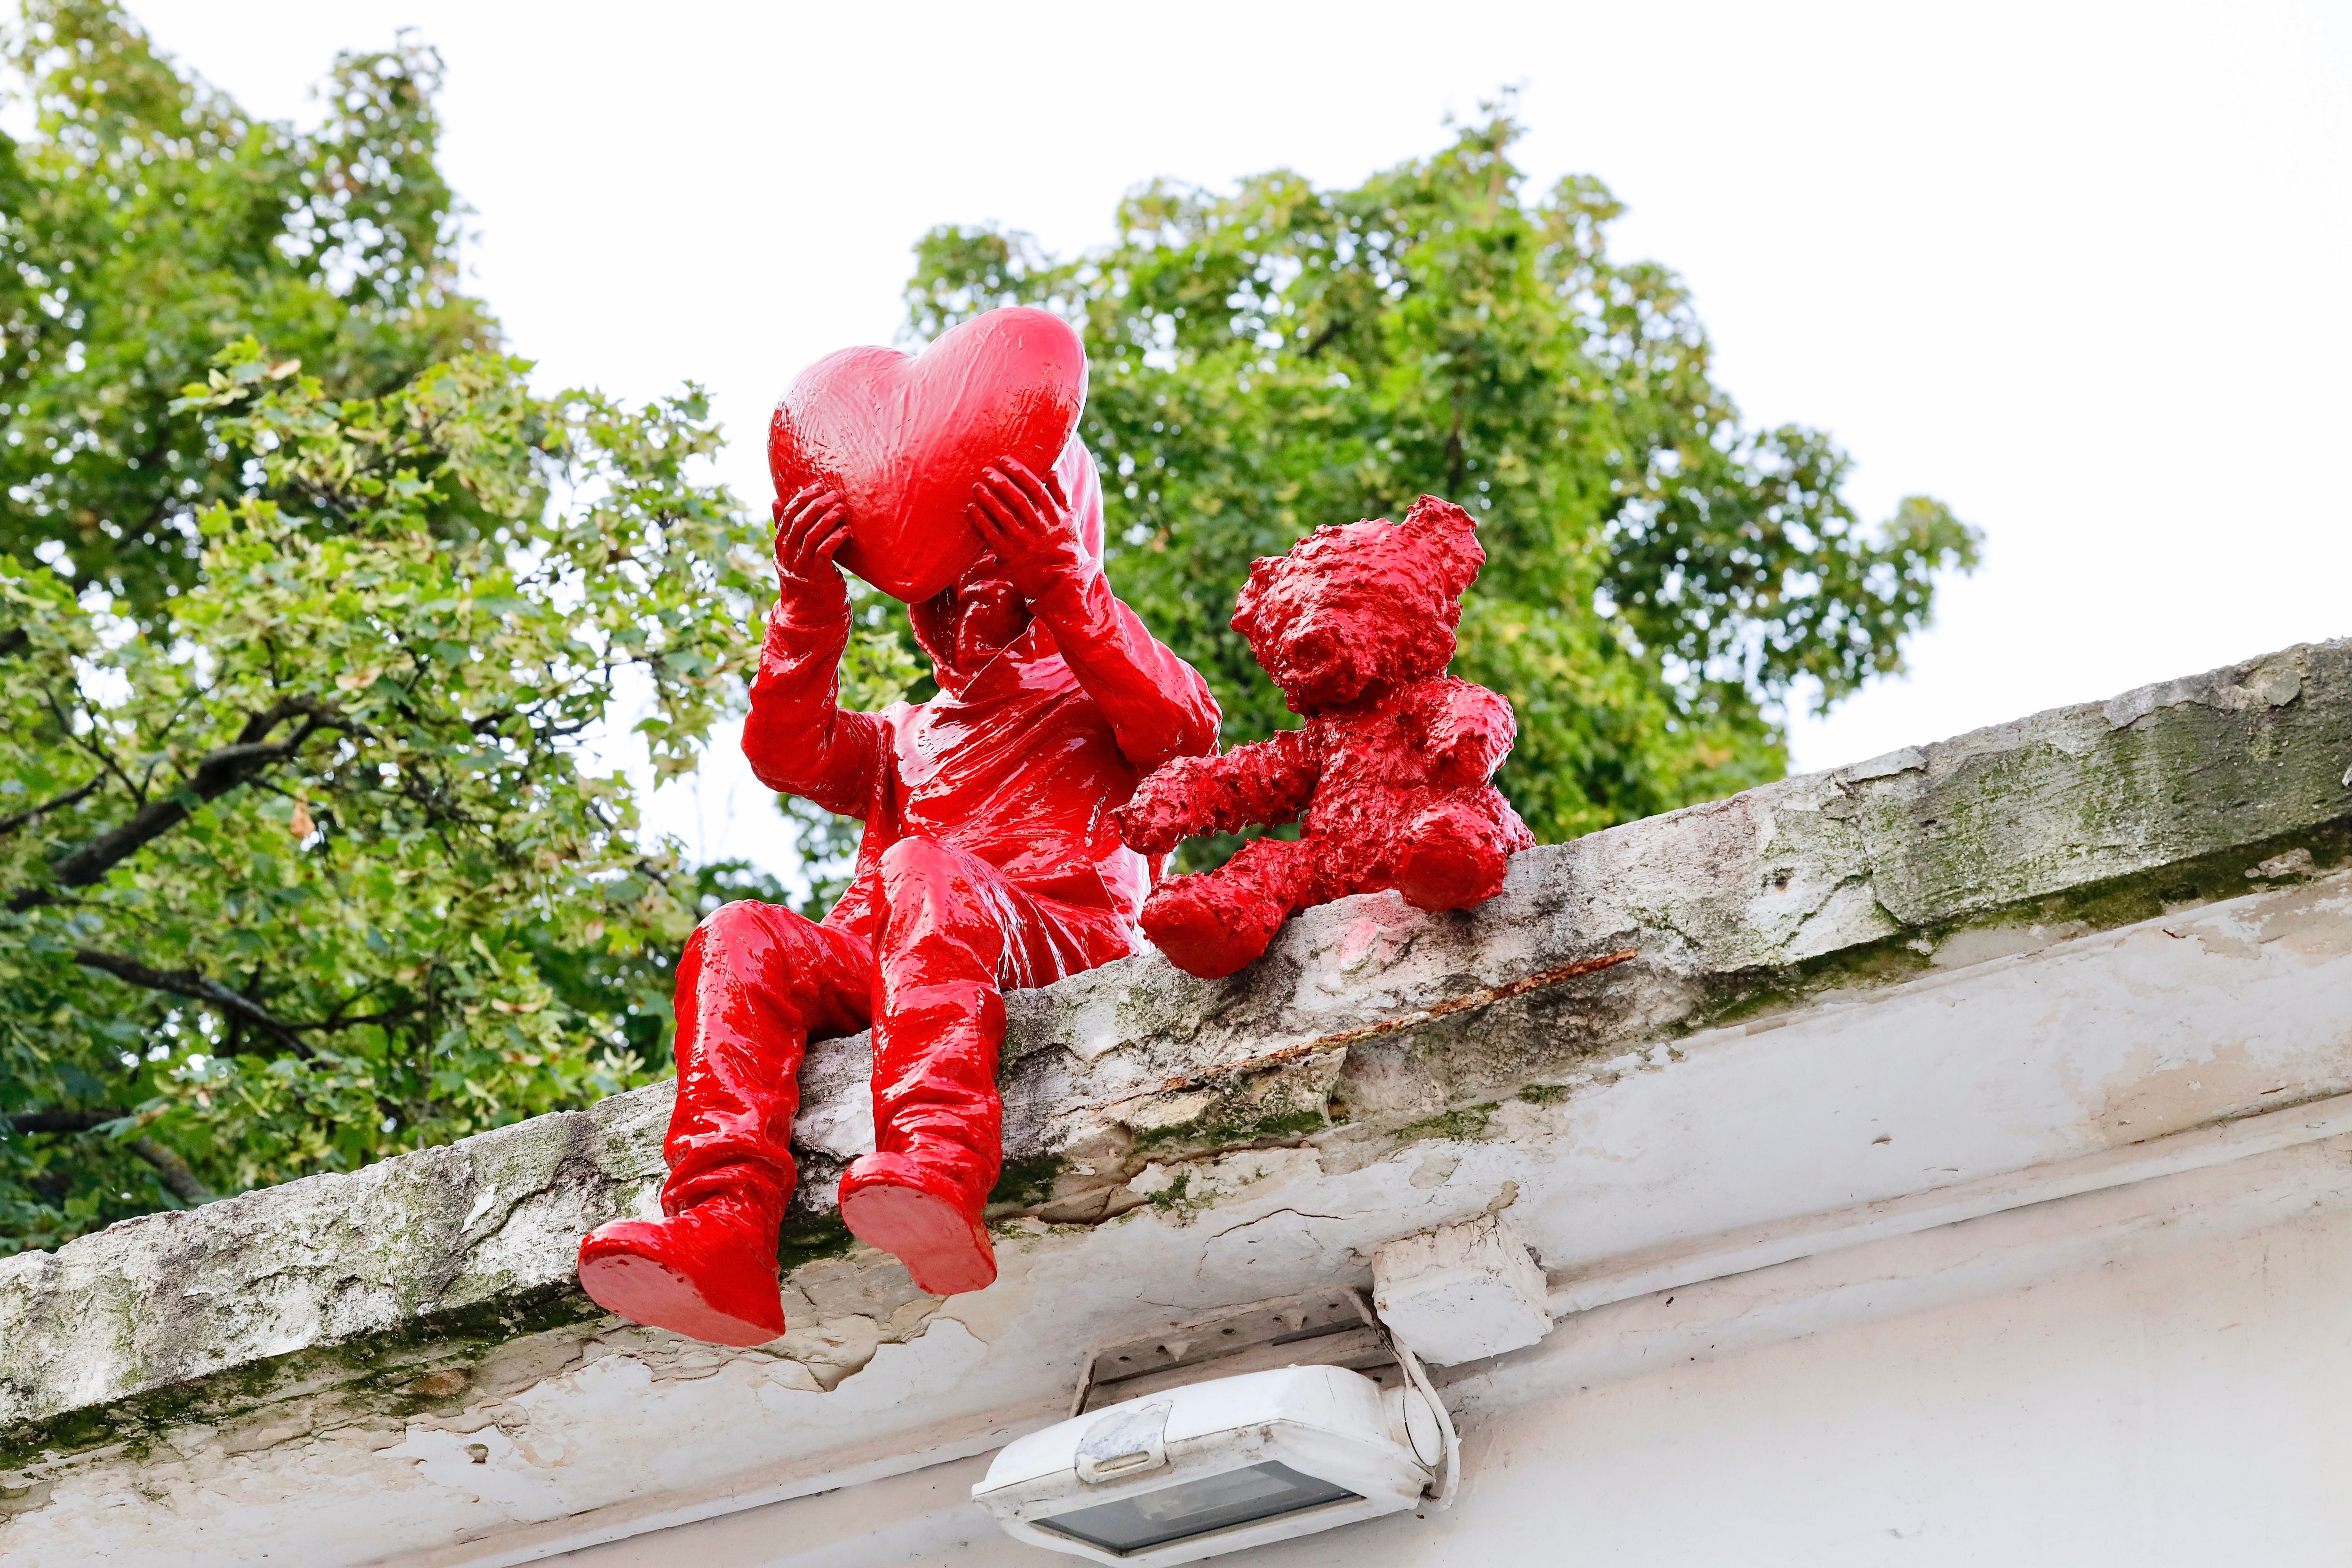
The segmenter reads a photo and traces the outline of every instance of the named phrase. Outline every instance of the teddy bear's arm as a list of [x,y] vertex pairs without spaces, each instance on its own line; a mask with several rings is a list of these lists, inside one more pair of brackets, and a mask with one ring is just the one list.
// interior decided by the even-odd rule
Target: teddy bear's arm
[[1179,758],[1158,770],[1143,782],[1128,804],[1110,814],[1126,844],[1146,855],[1164,854],[1189,837],[1293,821],[1308,803],[1319,776],[1320,763],[1307,730],[1293,730],[1214,757]]
[[1459,786],[1487,784],[1509,752],[1516,739],[1516,720],[1507,700],[1487,689],[1448,677],[1425,681],[1417,703],[1431,754],[1444,781]]

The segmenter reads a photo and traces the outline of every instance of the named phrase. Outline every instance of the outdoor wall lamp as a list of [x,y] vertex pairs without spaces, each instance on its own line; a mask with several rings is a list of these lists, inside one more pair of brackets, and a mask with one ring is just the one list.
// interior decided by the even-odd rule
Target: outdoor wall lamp
[[1371,1378],[1339,1365],[1307,1365],[1216,1378],[1107,1407],[1021,1438],[1002,1450],[972,1496],[1012,1535],[1039,1546],[1110,1565],[1174,1564],[1238,1551],[1412,1508],[1451,1476],[1454,1448],[1450,1421],[1417,1375],[1385,1392]]
[[1174,1325],[1150,1338],[1098,1349],[1087,1358],[1066,1421],[1008,1444],[971,1495],[1013,1536],[1050,1550],[1108,1564],[1150,1565],[1189,1563],[1421,1506],[1448,1507],[1459,1482],[1457,1435],[1414,1347],[1447,1366],[1531,1346],[1551,1328],[1544,1275],[1504,1214],[1509,1193],[1486,1212],[1388,1243],[1374,1254],[1372,1300],[1347,1288],[1234,1307]]

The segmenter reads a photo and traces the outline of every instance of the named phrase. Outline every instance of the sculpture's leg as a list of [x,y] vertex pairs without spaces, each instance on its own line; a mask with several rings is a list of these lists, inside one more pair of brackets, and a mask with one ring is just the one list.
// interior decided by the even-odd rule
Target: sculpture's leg
[[902,1258],[919,1287],[939,1295],[982,1289],[995,1278],[994,1255],[981,1216],[1002,1163],[1002,1113],[995,1072],[1005,1025],[1001,984],[1040,984],[1076,964],[1056,964],[1050,954],[1055,918],[982,860],[926,838],[909,837],[891,846],[878,860],[883,909],[876,973],[873,1087],[877,1152],[855,1162],[840,1186],[843,1222],[858,1237]]
[[1246,845],[1216,872],[1169,879],[1150,898],[1139,919],[1146,935],[1180,968],[1200,978],[1218,978],[1234,973],[1261,955],[1289,914],[1314,902],[1313,847],[1305,843],[1262,837]]
[[676,989],[677,1095],[664,1150],[671,1172],[662,1192],[662,1221],[614,1221],[583,1239],[578,1268],[582,1285],[599,1304],[633,1320],[717,1343],[761,1344],[785,1332],[778,1286],[778,1230],[796,1177],[789,1140],[798,1100],[797,1073],[807,1037],[853,1032],[865,1025],[873,959],[866,943],[778,907],[743,900],[719,909],[693,931],[680,963]]
[[1498,792],[1490,788],[1444,799],[1423,809],[1407,827],[1399,864],[1398,889],[1409,904],[1431,911],[1466,910],[1493,898],[1501,889],[1511,854],[1532,846],[1533,837]]

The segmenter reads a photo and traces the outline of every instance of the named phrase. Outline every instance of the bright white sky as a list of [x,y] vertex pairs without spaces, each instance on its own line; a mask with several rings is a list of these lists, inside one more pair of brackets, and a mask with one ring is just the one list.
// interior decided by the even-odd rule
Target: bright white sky
[[[1570,170],[1599,174],[1631,207],[1615,245],[1681,271],[1717,345],[1719,377],[1754,424],[1801,421],[1830,429],[1859,460],[1851,492],[1874,521],[1908,492],[1935,494],[1989,535],[1987,567],[1945,591],[1937,627],[1914,644],[1911,671],[1794,729],[1798,766],[1816,769],[2352,629],[2352,8],[2339,4],[1843,5],[1502,4],[871,5],[720,3],[527,5],[497,0],[130,0],[163,47],[264,115],[298,118],[337,47],[377,47],[413,24],[447,57],[446,168],[478,212],[474,281],[546,376],[640,397],[700,379],[734,437],[724,468],[740,495],[762,501],[764,412],[801,364],[840,345],[892,341],[911,241],[933,223],[997,219],[1066,252],[1104,241],[1120,193],[1154,174],[1214,184],[1280,164],[1339,184],[1431,149],[1500,83],[1522,84],[1523,163],[1542,184]],[[695,792],[667,791],[656,817],[703,853],[782,860],[772,815],[727,742]]]

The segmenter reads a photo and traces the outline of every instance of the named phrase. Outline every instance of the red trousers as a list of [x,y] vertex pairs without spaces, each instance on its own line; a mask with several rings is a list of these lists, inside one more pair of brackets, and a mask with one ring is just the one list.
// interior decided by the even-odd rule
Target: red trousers
[[789,1142],[799,1100],[797,1076],[807,1041],[874,1028],[873,1092],[877,1151],[908,1156],[951,1181],[976,1220],[1000,1173],[1002,1110],[995,1074],[1005,1022],[1002,989],[1034,987],[1131,952],[1125,921],[1115,913],[1032,897],[990,864],[932,839],[904,837],[879,856],[873,939],[750,900],[722,906],[694,931],[680,963],[675,996],[678,1092],[664,1150],[671,1172],[661,1194],[664,1212],[675,1215],[706,1198],[772,1186],[780,1203],[797,1179]]

